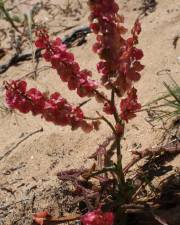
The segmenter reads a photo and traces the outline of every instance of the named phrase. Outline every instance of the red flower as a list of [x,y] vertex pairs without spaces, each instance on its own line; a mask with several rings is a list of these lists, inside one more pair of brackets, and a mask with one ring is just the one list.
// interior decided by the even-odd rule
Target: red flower
[[56,38],[54,41],[50,41],[47,32],[44,30],[42,30],[36,33],[36,34],[38,38],[35,43],[37,47],[42,48],[45,50],[43,56],[45,60],[51,63],[53,69],[56,69],[62,81],[67,82],[68,82],[68,88],[71,90],[77,90],[77,92],[80,97],[90,96],[94,95],[94,91],[97,87],[97,83],[89,78],[91,76],[91,72],[87,70],[80,70],[80,68],[79,64],[75,61],[74,56],[71,52],[68,52],[66,47],[62,42],[60,38]]
[[6,92],[6,101],[9,107],[13,109],[16,109],[23,113],[27,113],[31,111],[35,115],[40,114],[43,119],[44,117],[46,121],[54,122],[54,124],[63,126],[70,125],[72,129],[76,129],[80,127],[86,132],[90,132],[93,128],[93,124],[87,123],[84,119],[84,115],[82,111],[79,107],[75,107],[73,106],[57,92],[53,93],[49,98],[44,94],[35,88],[30,88],[32,89],[27,90],[27,85],[25,81],[16,80],[5,84]]
[[24,98],[24,93],[25,95],[27,85],[25,81],[22,81],[18,80],[16,81],[12,81],[11,84],[6,83],[6,101],[10,108],[17,109],[21,112],[24,113],[28,113],[32,108],[31,102],[29,101],[28,97]]
[[134,48],[133,51],[133,55],[137,61],[138,60],[139,60],[143,58],[143,53],[141,49]]
[[43,225],[45,220],[46,220],[46,219],[51,217],[49,213],[46,211],[41,211],[43,212],[38,212],[33,215],[33,220],[36,224],[41,225]]
[[115,127],[116,133],[117,135],[121,136],[124,132],[124,126],[122,124],[118,123],[117,123]]
[[31,89],[26,92],[28,93],[26,93],[28,98],[32,105],[31,112],[32,110],[33,115],[41,114],[43,112],[45,104],[46,98],[42,93],[35,88],[31,88]]
[[107,114],[112,115],[115,111],[116,110],[114,106],[107,102],[104,103],[103,111]]
[[[98,54],[101,60],[97,65],[98,72],[102,74],[101,81],[104,86],[108,89],[109,83],[112,88],[112,84],[118,91],[120,97],[132,87],[133,83],[139,80],[141,76],[139,72],[144,68],[138,60],[139,60],[143,57],[143,53],[141,49],[137,49],[135,46],[138,42],[138,36],[141,31],[141,26],[139,20],[136,21],[131,31],[132,36],[126,39],[122,36],[128,31],[122,24],[124,21],[124,17],[119,15],[118,12],[119,8],[117,4],[114,0],[109,1],[105,0],[94,0],[96,1],[89,0],[89,4],[91,12],[90,18],[90,27],[96,35],[96,42],[93,46],[93,51]],[[134,66],[135,61],[137,66]]]
[[132,88],[128,93],[128,94],[127,98],[121,100],[120,106],[121,110],[121,115],[120,113],[121,119],[122,119],[126,121],[127,122],[131,119],[135,117],[137,115],[135,114],[137,110],[141,109],[141,105],[137,102],[137,94],[136,96],[137,90],[134,88]]
[[84,225],[113,225],[114,219],[114,214],[111,212],[103,212],[99,209],[87,213],[81,217],[81,221],[83,224]]

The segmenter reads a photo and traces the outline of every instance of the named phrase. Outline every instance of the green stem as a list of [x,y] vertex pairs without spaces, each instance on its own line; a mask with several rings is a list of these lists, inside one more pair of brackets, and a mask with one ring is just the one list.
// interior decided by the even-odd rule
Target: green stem
[[1,6],[0,4],[0,11],[1,9],[4,14],[7,20],[11,25],[17,32],[22,33],[17,27],[13,21],[13,20],[6,9],[5,8],[3,3]]
[[105,167],[101,170],[93,172],[91,173],[93,174],[89,175],[87,179],[88,179],[95,176],[108,172],[111,172],[116,171],[116,166],[112,166],[108,167]]
[[113,115],[114,115],[114,118],[117,124],[119,122],[119,118],[117,110],[115,104],[115,91],[116,90],[112,89],[111,96],[111,103],[114,107],[115,109],[115,111]]
[[115,128],[114,127],[110,121],[99,113],[98,111],[95,112],[99,115],[97,116],[100,116],[101,119],[106,122],[108,126],[112,129],[113,133],[116,134]]
[[91,99],[87,99],[89,100],[86,100],[79,104],[79,107],[82,107],[83,106],[90,101],[91,101]]
[[84,117],[84,119],[89,120],[101,120],[103,118],[101,117]]
[[121,138],[122,137],[116,136],[116,141],[117,157],[117,161],[118,173],[119,183],[121,187],[121,190],[125,189],[124,188],[125,183],[125,179],[122,166],[122,161],[121,146],[120,144]]
[[[121,137],[123,136],[119,136],[117,133],[116,135],[116,142],[117,156],[117,160],[118,174],[119,182],[122,189],[123,189],[124,183],[125,185],[125,181],[122,165],[122,160],[121,147],[120,143],[121,141]],[[118,115],[118,114],[115,104],[115,91],[116,90],[112,89],[111,96],[111,104],[114,106],[115,110],[115,111],[113,115],[114,115],[114,120],[115,118],[116,123],[122,123]]]
[[124,209],[123,211],[120,207],[117,212],[117,216],[118,215],[115,222],[116,225],[126,225],[127,223],[127,217],[124,211]]
[[104,100],[106,102],[111,103],[111,101],[101,93],[97,90],[95,89],[94,88],[94,93]]
[[[117,169],[116,171],[118,179],[119,187],[119,193],[124,199],[125,202],[125,195],[126,197],[125,188],[125,177],[123,172],[122,163],[121,143],[122,136],[116,133],[116,137],[117,161]],[[119,123],[122,124],[122,122],[118,114],[117,107],[116,109],[115,102],[115,91],[116,90],[112,89],[111,96],[111,104],[114,106],[115,110],[114,114],[113,115],[117,125]],[[119,224],[124,225],[126,225],[126,215],[124,211],[120,207],[117,212],[116,224],[119,225]]]

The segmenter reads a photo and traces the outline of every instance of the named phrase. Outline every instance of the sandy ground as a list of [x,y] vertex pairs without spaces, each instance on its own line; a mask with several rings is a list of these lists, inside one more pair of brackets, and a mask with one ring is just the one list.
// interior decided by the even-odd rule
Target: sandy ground
[[[0,116],[1,127],[0,126],[0,225],[28,225],[32,223],[31,216],[32,213],[40,210],[47,209],[57,216],[61,214],[63,208],[70,210],[66,203],[69,201],[67,196],[63,199],[64,194],[63,191],[65,187],[59,183],[56,174],[63,169],[78,168],[82,166],[90,165],[92,162],[85,158],[95,152],[98,144],[102,143],[106,136],[110,135],[111,131],[102,123],[100,132],[93,132],[89,134],[85,134],[80,130],[71,132],[70,128],[59,127],[41,120],[41,118],[29,115],[23,115],[15,112],[11,113],[4,112]],[[142,33],[140,36],[140,46],[143,50],[145,55],[143,61],[145,68],[142,74],[142,79],[136,85],[141,102],[144,104],[152,100],[165,90],[163,85],[163,81],[169,82],[169,75],[171,75],[176,81],[180,83],[180,65],[176,59],[180,54],[180,41],[174,50],[172,43],[174,38],[180,31],[180,0],[157,0],[158,4],[155,10],[146,16],[141,18],[142,28]],[[88,25],[88,10],[86,5],[86,1],[82,1],[80,6],[77,0],[72,0],[72,11],[65,15],[57,6],[50,6],[49,11],[42,9],[35,18],[36,22],[46,21],[51,34],[57,30],[62,38],[65,33],[71,33],[74,28],[67,31],[63,31],[63,27]],[[124,166],[131,158],[131,154],[129,150],[136,146],[141,146],[142,149],[146,147],[151,147],[157,144],[161,141],[162,129],[153,129],[146,121],[147,113],[139,113],[137,117],[128,124],[126,130],[125,139],[123,143],[123,160]],[[27,78],[29,86],[35,86],[44,91],[59,91],[62,95],[75,104],[82,102],[73,92],[69,92],[60,81],[54,70],[47,70],[40,73],[35,82],[32,78]],[[81,46],[70,49],[75,55],[82,68],[87,68],[92,70],[95,79],[100,78],[94,66],[98,61],[98,57],[91,51],[91,47],[94,42],[94,35],[90,34],[87,38],[87,42]],[[137,10],[142,4],[142,0],[133,0],[121,1],[119,0],[121,12],[125,17],[126,21],[125,23],[128,28],[132,27],[134,21],[141,11]],[[32,71],[33,65],[32,61],[26,61],[15,67],[13,66],[0,77],[1,85],[4,80],[19,78]],[[5,40],[1,41],[0,48],[9,47],[9,43],[10,25],[5,21],[0,19],[0,29],[5,28],[8,36]],[[83,108],[89,115],[93,115],[94,111],[101,109],[101,105],[97,105],[93,100]],[[37,131],[43,127],[43,132],[37,132],[18,145],[10,154],[3,158],[1,157],[20,141],[33,132]],[[63,0],[53,0],[48,2],[66,7],[67,1]],[[22,13],[27,13],[29,9],[26,5],[18,5]],[[178,156],[172,163],[174,168],[179,167],[180,159]],[[12,54],[10,50],[6,56],[1,59],[0,64],[4,63]],[[41,60],[39,67],[47,64]],[[26,50],[31,50],[27,43]],[[14,5],[21,1],[14,1]],[[9,206],[5,209],[1,209],[4,206]],[[33,3],[38,1],[26,1]],[[162,71],[159,75],[158,71]]]

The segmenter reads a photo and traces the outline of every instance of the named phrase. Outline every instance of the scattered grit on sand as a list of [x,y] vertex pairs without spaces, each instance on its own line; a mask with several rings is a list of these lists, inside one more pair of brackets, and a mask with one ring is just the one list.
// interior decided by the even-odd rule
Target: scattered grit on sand
[[[85,134],[80,130],[72,132],[69,127],[59,127],[41,120],[39,117],[32,117],[30,114],[24,115],[17,113],[0,114],[1,127],[0,125],[0,158],[18,142],[33,132],[43,128],[43,132],[38,132],[20,144],[6,157],[0,160],[0,225],[10,225],[14,224],[21,225],[30,225],[32,213],[40,210],[47,209],[57,216],[61,214],[63,210],[71,211],[67,203],[72,199],[65,194],[66,187],[57,181],[56,173],[64,169],[77,168],[92,164],[86,157],[93,153],[97,147],[112,132],[102,123],[100,132],[93,132],[89,134]],[[144,50],[144,57],[143,62],[145,68],[142,74],[142,78],[136,85],[140,99],[143,104],[148,102],[155,98],[165,90],[163,86],[163,81],[169,82],[169,75],[171,75],[176,81],[180,83],[180,64],[178,64],[177,57],[180,56],[180,42],[174,50],[172,43],[174,38],[180,31],[180,0],[159,0],[155,10],[146,16],[141,18],[142,28],[142,32],[139,39],[139,46]],[[88,9],[85,1],[72,0],[71,10],[65,15],[58,6],[65,7],[68,1],[62,0],[53,0],[45,2],[49,4],[49,10],[42,9],[35,18],[36,22],[46,22],[51,33],[59,31],[58,35],[62,37],[66,34],[71,32],[76,27],[88,24]],[[157,144],[161,141],[162,129],[153,129],[146,121],[147,113],[139,113],[135,119],[128,123],[123,144],[123,160],[124,166],[131,158],[130,149],[140,145],[140,149],[147,147],[151,147]],[[81,102],[81,99],[73,92],[68,91],[53,70],[47,70],[40,73],[36,81],[31,78],[27,78],[28,86],[35,86],[44,91],[58,91],[71,102],[75,104]],[[81,46],[70,49],[75,55],[82,68],[87,68],[93,71],[94,78],[98,79],[100,75],[97,72],[95,66],[98,61],[98,57],[91,51],[91,47],[95,40],[94,34],[90,34],[87,38],[87,42]],[[142,4],[142,0],[118,0],[121,12],[125,17],[125,25],[130,29],[140,12],[138,9]],[[33,64],[30,60],[13,67],[0,76],[1,85],[4,80],[19,78],[33,70]],[[10,28],[8,23],[0,19],[0,29],[5,28],[8,34],[7,38],[0,43],[0,47],[9,47],[9,38]],[[83,108],[89,115],[93,115],[94,110],[100,110],[102,107],[93,100]],[[22,1],[11,1],[17,4],[21,14],[27,13],[31,6],[28,8],[26,4],[18,4]],[[176,157],[172,164],[174,168],[178,167],[180,162],[180,157]],[[11,50],[5,57],[1,59],[0,64],[4,63],[12,54]],[[1,210],[1,207],[11,204],[6,210]],[[39,67],[47,64],[41,59]],[[67,31],[63,28],[71,26],[75,27]],[[25,1],[33,4],[38,1]],[[30,50],[27,44],[24,50]],[[13,204],[18,201],[22,202]]]

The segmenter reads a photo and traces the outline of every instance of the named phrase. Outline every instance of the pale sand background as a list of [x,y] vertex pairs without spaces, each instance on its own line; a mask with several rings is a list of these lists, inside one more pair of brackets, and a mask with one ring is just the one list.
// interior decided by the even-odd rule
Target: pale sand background
[[[31,212],[47,208],[51,210],[56,216],[60,212],[59,207],[65,207],[58,199],[62,194],[56,175],[57,172],[63,169],[78,168],[84,165],[89,165],[91,162],[85,159],[94,152],[96,148],[111,132],[103,123],[101,126],[101,131],[85,134],[80,130],[72,132],[69,127],[58,127],[52,124],[46,122],[38,117],[33,118],[30,114],[24,115],[17,113],[1,115],[0,119],[1,123],[0,130],[0,157],[9,150],[8,149],[28,134],[43,127],[44,131],[34,135],[17,147],[11,154],[0,161],[0,207],[24,199],[31,199],[23,204],[18,204],[6,210],[7,217],[3,216],[0,211],[0,224],[10,225],[11,224],[31,224]],[[142,74],[142,79],[136,85],[138,90],[138,94],[142,104],[149,102],[165,90],[162,83],[164,81],[169,82],[169,77],[165,72],[158,77],[157,72],[164,69],[170,70],[169,74],[178,82],[180,82],[180,64],[178,64],[177,57],[180,56],[180,40],[177,45],[177,49],[174,49],[172,43],[174,38],[180,31],[180,0],[157,0],[158,4],[155,11],[149,14],[141,19],[142,27],[142,32],[139,39],[140,45],[144,52],[144,57],[143,62],[145,68]],[[136,144],[141,144],[142,148],[153,146],[160,142],[162,131],[158,129],[154,130],[146,121],[147,113],[139,113],[138,116],[127,125],[123,150],[124,164],[130,160],[131,155],[129,151]],[[87,19],[89,13],[86,5],[86,1],[81,1],[83,7],[81,9],[76,0],[73,0],[73,15],[66,16],[58,12],[57,6],[52,8],[52,14],[58,14],[54,17],[44,10],[41,10],[39,14],[35,17],[36,21],[46,21],[51,33],[63,29],[62,25],[67,26],[79,26],[89,24]],[[75,104],[83,101],[73,92],[69,92],[61,82],[55,71],[51,70],[42,71],[35,82],[30,78],[27,79],[29,86],[38,86],[41,90],[50,92],[59,91],[62,95]],[[95,65],[98,61],[98,57],[91,51],[91,47],[95,39],[92,33],[87,38],[87,42],[81,46],[70,49],[75,55],[82,68],[87,68],[93,71],[94,78],[98,79],[100,75],[96,72]],[[130,29],[140,12],[132,9],[141,7],[142,0],[119,1],[121,12],[125,17],[125,25]],[[0,82],[11,79],[19,78],[32,71],[33,65],[31,61],[27,61],[16,67],[12,67],[0,77]],[[83,108],[90,115],[94,115],[93,110],[102,108],[93,100]],[[7,27],[7,33],[9,30],[9,25],[7,22],[0,20],[0,28]],[[64,0],[48,1],[62,6],[68,2]],[[178,156],[173,162],[174,168],[179,166],[180,158]],[[8,47],[9,38],[2,42],[0,47]],[[11,56],[11,52],[0,61],[1,64]],[[27,10],[26,6],[20,6],[21,12]],[[34,210],[31,206],[33,196],[35,196],[34,203]],[[41,61],[39,67],[47,63]],[[62,31],[59,35],[63,37],[65,32]],[[8,171],[10,171],[9,175],[3,175]],[[12,171],[19,166],[21,167],[14,171]],[[69,29],[66,33],[72,33]],[[32,3],[38,1],[27,1]],[[12,190],[11,194],[7,189]]]

